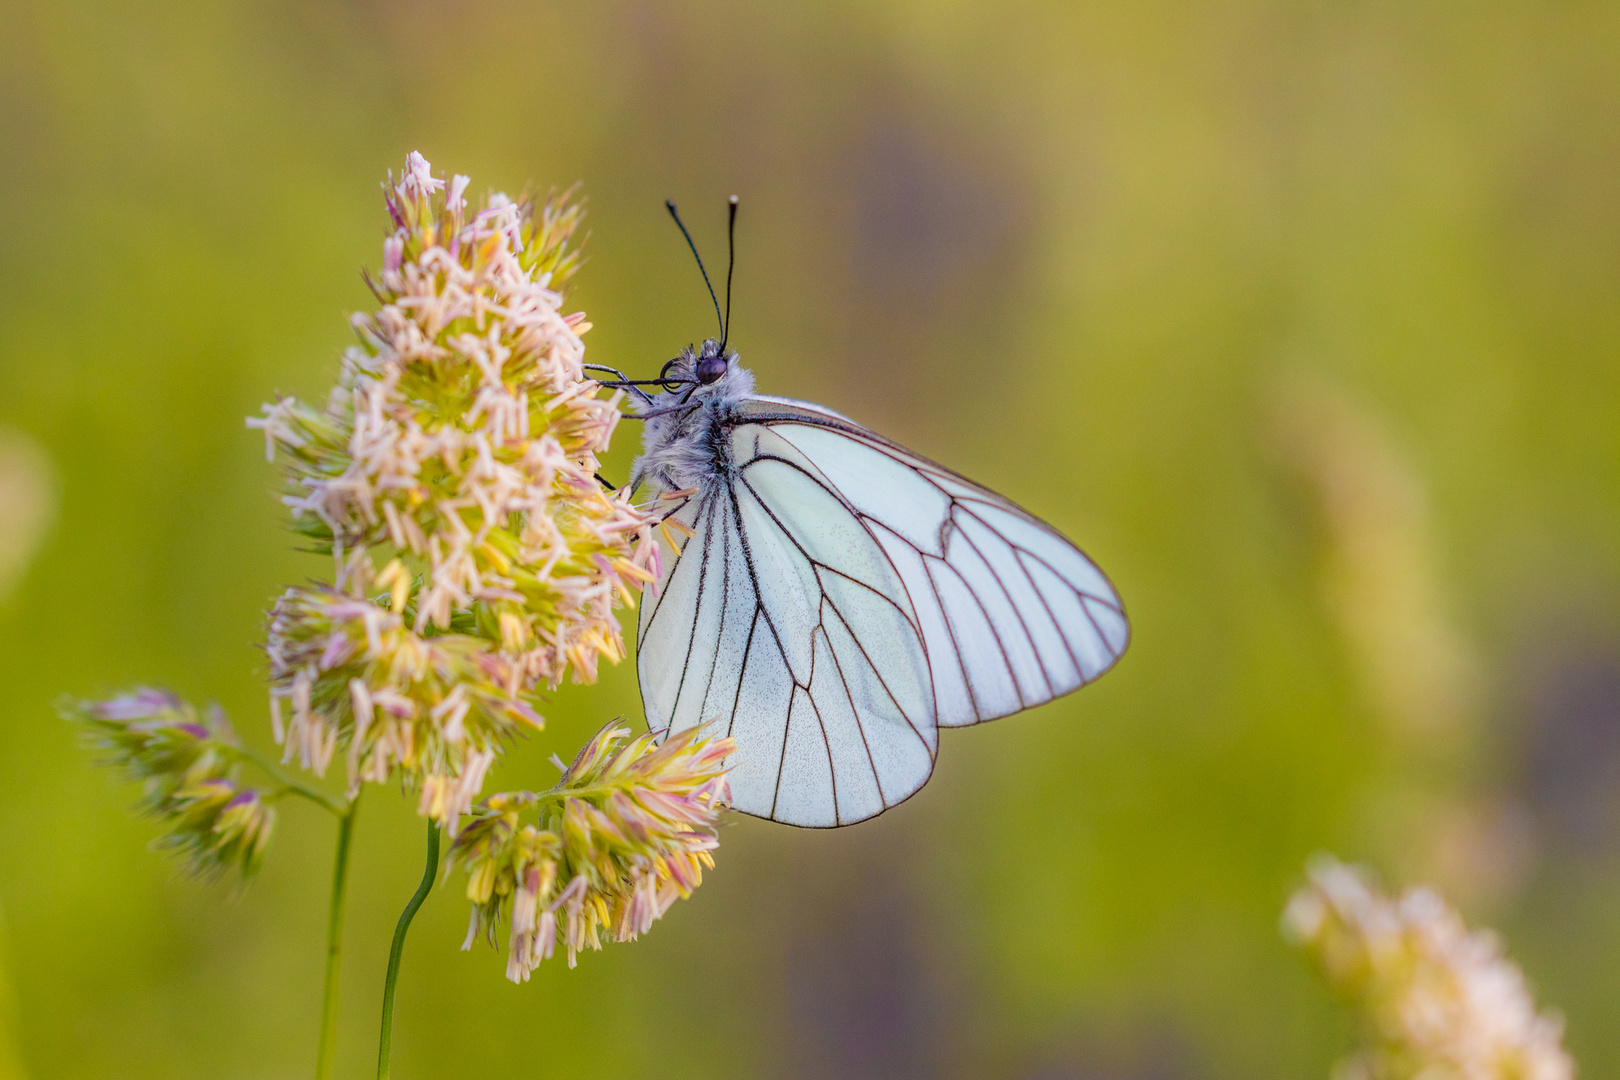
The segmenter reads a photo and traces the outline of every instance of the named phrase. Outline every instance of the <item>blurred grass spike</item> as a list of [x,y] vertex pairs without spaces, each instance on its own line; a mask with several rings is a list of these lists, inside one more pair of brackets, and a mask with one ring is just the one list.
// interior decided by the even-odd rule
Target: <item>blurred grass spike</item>
[[16,429],[0,426],[0,601],[5,600],[16,586],[47,533],[57,507],[57,481],[51,459],[35,441]]
[[657,745],[650,733],[625,741],[630,732],[615,721],[602,728],[581,750],[556,787],[542,793],[519,791],[493,795],[473,810],[473,819],[453,844],[448,865],[459,863],[468,873],[467,895],[473,906],[465,950],[481,935],[493,943],[503,917],[510,920],[507,975],[514,982],[525,981],[562,939],[572,968],[581,949],[599,949],[609,941],[630,941],[647,931],[677,899],[689,897],[713,863],[717,824],[728,797],[725,758],[735,750],[730,738],[701,739],[699,729],[688,729]]
[[84,726],[102,762],[143,785],[140,811],[162,822],[167,830],[154,846],[178,852],[189,873],[212,881],[234,869],[245,882],[258,871],[275,825],[275,809],[257,789],[240,785],[238,775],[244,754],[222,712],[214,706],[200,719],[194,708],[167,690],[142,688],[104,701],[63,700],[58,706],[62,716]]
[[1277,395],[1277,436],[1281,453],[1310,486],[1322,522],[1322,589],[1368,699],[1392,732],[1413,744],[1454,736],[1476,718],[1480,668],[1470,645],[1449,612],[1429,493],[1419,468],[1402,449],[1386,418],[1339,386],[1322,378],[1299,375],[1284,381]]
[[381,306],[350,318],[361,343],[346,351],[337,383],[321,408],[283,397],[247,423],[265,432],[267,453],[279,466],[295,528],[335,561],[333,585],[288,590],[275,605],[268,628],[272,722],[288,757],[320,775],[343,750],[351,798],[363,783],[400,779],[419,794],[419,812],[455,832],[495,758],[513,736],[542,724],[532,695],[563,680],[594,683],[602,659],[615,664],[627,654],[615,608],[633,605],[643,583],[656,577],[653,516],[631,504],[629,491],[609,492],[594,478],[618,419],[619,392],[604,398],[583,367],[584,313],[564,313],[562,287],[578,266],[577,236],[583,211],[572,190],[543,200],[492,193],[478,211],[468,207],[468,177],[437,178],[422,155],[412,152],[401,175],[383,185],[391,229],[384,242],[382,268],[369,282]]
[[1284,930],[1308,953],[1331,987],[1351,1004],[1365,1027],[1368,1046],[1339,1064],[1334,1080],[1574,1080],[1575,1065],[1562,1046],[1562,1021],[1552,1014],[1538,1013],[1521,971],[1503,956],[1497,938],[1488,931],[1469,931],[1458,914],[1432,889],[1415,887],[1396,899],[1379,894],[1364,872],[1325,855],[1312,859],[1308,884],[1292,897],[1283,916]]

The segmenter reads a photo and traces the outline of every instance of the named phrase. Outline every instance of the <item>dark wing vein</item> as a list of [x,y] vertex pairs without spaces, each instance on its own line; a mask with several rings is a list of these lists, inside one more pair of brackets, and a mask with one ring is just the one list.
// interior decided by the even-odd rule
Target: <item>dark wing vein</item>
[[[996,583],[1018,622],[1020,628],[1041,670],[1043,679],[1047,682],[1048,698],[1055,695],[1055,689],[1049,672],[1025,620],[1016,602],[996,569],[985,556],[978,544],[962,529],[958,528],[955,534],[971,548],[984,566],[987,573]],[[995,636],[1009,667],[1009,673],[1012,677],[1013,687],[1019,696],[1020,704],[1026,705],[1022,689],[1019,685],[1016,672],[1012,667],[1011,658],[998,632]],[[978,604],[984,613],[988,624],[994,629],[996,624],[990,619],[988,609],[981,600]],[[1006,543],[1012,546],[1005,538],[1001,538]],[[975,592],[975,599],[979,600]]]
[[[810,691],[808,686],[802,689],[816,718],[827,757],[829,776],[835,823],[842,824],[842,815],[839,805],[837,793],[837,768],[833,757],[831,741],[828,735],[825,721],[814,695]],[[815,646],[815,633],[820,632],[826,641],[825,630],[818,624],[811,636],[811,685],[814,685],[814,674],[817,661]],[[780,790],[781,777],[779,773],[778,780],[778,797]],[[829,640],[827,646],[829,654],[833,653]],[[792,722],[792,711],[790,706],[789,720],[790,726]]]
[[[673,724],[690,670],[691,659],[697,640],[697,629],[702,617],[705,601],[704,586],[706,581],[712,532],[709,520],[712,515],[713,502],[706,500],[702,506],[698,520],[704,523],[701,531],[702,545],[699,555],[699,579],[697,585],[697,597],[694,607],[692,631],[687,644],[686,656],[683,660],[681,676],[667,719]],[[683,561],[687,547],[691,547],[691,540],[682,551]]]
[[[676,551],[672,568],[662,588],[655,598],[652,611],[648,614],[646,624],[640,629],[643,634],[649,632],[665,599],[674,585],[674,577],[684,556],[685,546]],[[686,501],[670,515],[665,515],[666,519],[685,507]],[[700,503],[700,517],[702,512],[702,503]],[[689,540],[686,546],[690,546]]]
[[[838,658],[836,651],[831,649],[829,640],[829,653],[843,693],[850,706],[851,714],[855,721],[869,764],[872,770],[874,782],[878,790],[880,800],[885,806],[889,805],[888,795],[885,793],[881,774],[877,767],[866,732],[865,724],[850,688],[841,663]],[[857,647],[861,647],[859,640],[843,615],[834,607],[834,612],[852,639],[856,641]],[[866,657],[868,665],[872,665],[870,657]],[[905,711],[899,710],[903,716]],[[884,690],[888,692],[887,685]],[[898,701],[896,705],[898,711]]]
[[[775,643],[785,669],[791,678],[793,674],[786,650],[772,619],[764,606],[746,530],[743,524],[740,505],[733,485],[728,485],[727,491],[743,557],[755,600],[755,627],[763,619]],[[785,759],[789,733],[785,729],[775,784],[775,791],[770,816],[775,817],[776,802],[779,797],[782,771]],[[793,694],[789,694],[788,715],[784,719],[785,728],[791,722]],[[742,682],[747,678],[746,667],[739,676],[739,697]],[[731,722],[735,724],[735,705]],[[795,679],[795,694],[798,683]],[[751,630],[750,645],[753,634]]]
[[[709,670],[699,702],[699,712],[698,721],[701,725],[705,720],[702,711],[713,688],[714,676],[718,666],[721,649],[725,640],[725,630],[730,598],[730,548],[724,524],[721,523],[720,557],[722,564],[721,570],[719,622],[715,633],[715,646],[711,653]],[[715,502],[716,517],[718,517],[719,504]],[[694,632],[698,622],[694,618]]]
[[[1082,684],[1089,682],[1073,645],[1042,590],[1035,581],[1023,559],[1025,552],[1015,549],[1015,558],[1020,570],[1051,621],[1067,653]],[[1080,592],[1070,587],[1078,596]],[[1083,600],[1081,604],[1082,610],[1084,606]],[[1091,619],[1094,626],[1095,620]]]
[[[761,453],[744,464],[739,473],[761,462],[774,462],[792,469],[833,497],[862,528],[868,535],[877,551],[893,572],[902,589],[906,589],[903,576],[871,528],[868,516],[860,512],[844,494],[822,474],[811,472],[798,463],[777,455]],[[806,559],[817,565],[826,565],[815,560],[783,524],[754,489],[748,485],[756,500]],[[893,605],[921,636],[921,628],[917,620],[900,605],[891,601]]]
[[[781,533],[788,538],[799,552],[815,570],[828,572],[844,579],[866,590],[900,613],[912,627],[920,643],[922,636],[919,625],[904,609],[891,598],[862,581],[812,556],[773,511],[745,477],[740,477],[740,482],[747,488],[757,504],[766,512]],[[910,716],[900,704],[898,698],[869,654],[835,600],[822,589],[820,593],[820,604],[831,608],[850,632],[851,637],[888,697],[895,705],[898,712],[905,718],[915,734],[927,745],[927,740],[917,729]],[[824,619],[818,606],[818,622],[812,629],[812,637],[815,630],[824,628]],[[769,459],[793,466],[792,462],[787,462],[780,458]],[[881,551],[881,545],[873,535],[872,541]],[[812,674],[814,667],[814,655],[812,647]],[[900,580],[900,576],[896,570],[896,578]],[[829,650],[832,645],[829,639]],[[763,456],[759,460],[767,460]]]

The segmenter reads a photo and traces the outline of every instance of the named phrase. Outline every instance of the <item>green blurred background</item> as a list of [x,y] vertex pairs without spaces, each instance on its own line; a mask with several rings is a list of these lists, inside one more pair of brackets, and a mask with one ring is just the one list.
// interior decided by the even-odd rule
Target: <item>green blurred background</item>
[[[1,1070],[33,1077],[304,1077],[313,1062],[332,824],[289,804],[263,876],[244,895],[180,880],[127,809],[135,793],[91,765],[50,702],[151,681],[224,705],[250,739],[268,746],[260,640],[264,608],[283,585],[327,570],[293,551],[249,414],[279,391],[322,395],[381,250],[380,179],[413,148],[481,190],[584,182],[593,233],[575,297],[594,319],[589,358],[646,374],[711,327],[706,296],[661,201],[674,196],[714,261],[723,249],[723,198],[742,195],[734,342],[766,391],[823,401],[1008,493],[1076,537],[1115,578],[1136,625],[1131,655],[1097,687],[1013,720],[945,736],[937,776],[922,795],[873,823],[823,834],[741,821],[726,831],[716,873],[644,940],[508,985],[496,954],[458,951],[467,916],[458,881],[431,896],[410,940],[400,991],[394,1075],[1085,1080],[1325,1077],[1352,1031],[1278,933],[1278,912],[1314,849],[1370,863],[1393,883],[1438,882],[1472,919],[1499,926],[1545,1003],[1562,1010],[1585,1077],[1620,1075],[1620,5],[1589,0],[1130,3],[898,0],[809,4],[315,0],[149,4],[38,0],[0,6],[0,686],[0,901],[4,914]],[[420,828],[404,800],[376,790],[360,813],[338,1075],[369,1076],[388,934],[420,871]],[[499,766],[498,786],[544,786],[590,730],[619,711],[640,719],[632,671],[622,667],[596,687],[558,691],[549,729]],[[635,446],[627,425],[608,471],[623,474]]]

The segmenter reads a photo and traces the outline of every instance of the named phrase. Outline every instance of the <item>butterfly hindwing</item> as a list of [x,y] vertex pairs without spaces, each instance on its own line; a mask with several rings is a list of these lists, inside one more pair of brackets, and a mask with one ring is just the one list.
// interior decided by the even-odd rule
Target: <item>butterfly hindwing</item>
[[[664,543],[660,593],[644,604],[638,658],[649,725],[676,731],[700,724],[732,737],[739,747],[730,776],[733,806],[750,813],[808,827],[848,824],[875,815],[921,788],[931,771],[936,734],[925,650],[906,609],[904,588],[876,542],[842,504],[801,471],[767,453],[751,457],[733,485],[692,501],[696,509],[678,512],[696,533],[677,550]],[[650,664],[680,667],[680,675],[655,670]]]

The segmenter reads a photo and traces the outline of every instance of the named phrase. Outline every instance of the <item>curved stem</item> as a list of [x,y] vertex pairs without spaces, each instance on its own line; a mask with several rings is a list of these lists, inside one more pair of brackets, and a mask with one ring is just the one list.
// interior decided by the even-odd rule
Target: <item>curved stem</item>
[[438,869],[440,833],[437,822],[430,820],[428,824],[427,853],[425,870],[420,884],[402,912],[393,937],[385,978],[377,1076],[379,1080],[387,1080],[390,1068],[391,1034],[395,991],[405,938],[411,922],[430,891]]
[[316,1076],[316,1080],[326,1080],[330,1076],[335,1047],[335,1031],[338,1012],[338,980],[348,860],[358,801],[358,796],[340,813],[332,888],[329,909],[327,953]]

